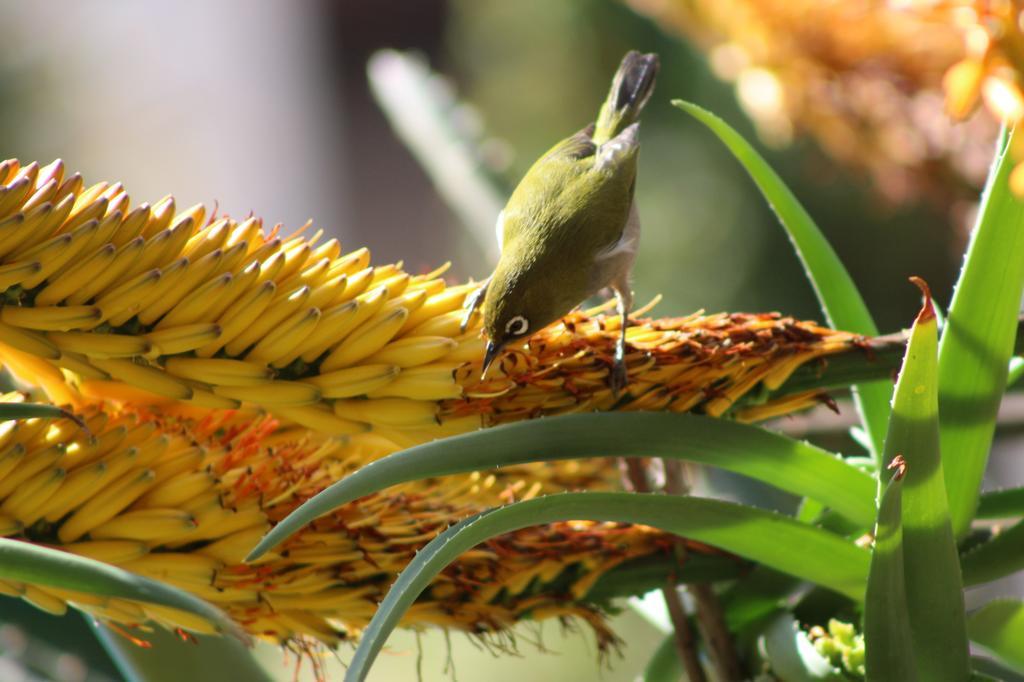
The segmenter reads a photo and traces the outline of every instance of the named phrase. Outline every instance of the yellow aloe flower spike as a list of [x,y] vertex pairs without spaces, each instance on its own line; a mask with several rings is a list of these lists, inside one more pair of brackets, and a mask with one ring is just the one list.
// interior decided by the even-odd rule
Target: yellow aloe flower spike
[[[394,578],[420,548],[450,524],[494,505],[569,488],[611,488],[619,473],[608,459],[515,467],[515,472],[453,476],[443,482],[410,483],[346,506],[321,519],[252,566],[241,561],[271,525],[331,483],[392,449],[392,444],[376,436],[339,439],[287,428],[274,418],[223,411],[196,421],[158,415],[152,411],[97,403],[80,413],[89,433],[70,420],[16,420],[0,425],[0,534],[90,557],[182,588],[221,607],[252,635],[305,650],[308,638],[332,646],[357,634],[366,625]],[[642,526],[573,522],[538,526],[489,541],[460,559],[438,579],[406,617],[406,625],[440,625],[479,634],[503,630],[522,618],[577,616],[594,625],[603,646],[614,640],[596,609],[581,598],[600,576],[626,560],[653,555],[671,556],[672,542],[662,533]],[[191,614],[124,599],[102,598],[24,582],[0,581],[1,594],[20,596],[50,612],[63,612],[69,603],[101,619],[128,626],[148,621],[201,633],[214,632],[209,624]],[[694,544],[692,552],[714,551]],[[0,401],[20,401],[13,393]]]
[[[122,186],[63,180],[64,166],[57,161],[44,169],[12,160],[0,164],[0,279],[6,286],[0,299],[0,358],[19,378],[45,389],[55,401],[83,406],[94,400],[158,407],[165,415],[204,416],[210,409],[264,411],[286,422],[337,437],[372,432],[398,447],[523,417],[602,409],[661,409],[722,415],[757,385],[776,386],[802,363],[851,348],[857,337],[777,315],[716,315],[654,320],[637,318],[628,331],[629,390],[617,400],[606,386],[614,339],[621,319],[576,312],[507,352],[486,382],[479,379],[483,346],[478,325],[461,332],[462,305],[473,284],[448,285],[440,278],[447,266],[420,275],[404,272],[400,263],[373,266],[366,248],[344,253],[335,239],[324,242],[307,227],[283,237],[279,226],[266,231],[257,217],[238,222],[196,206],[177,214],[172,197],[133,209]],[[815,403],[811,395],[786,399],[786,411]]]

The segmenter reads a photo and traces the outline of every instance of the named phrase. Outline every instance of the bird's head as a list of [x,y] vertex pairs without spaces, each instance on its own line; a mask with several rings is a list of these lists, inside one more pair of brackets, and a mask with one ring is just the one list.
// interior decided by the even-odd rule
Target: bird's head
[[523,340],[557,320],[569,310],[559,296],[552,296],[550,277],[523,275],[526,273],[504,272],[500,264],[489,286],[483,309],[483,330],[488,340],[483,366],[483,373],[507,345]]

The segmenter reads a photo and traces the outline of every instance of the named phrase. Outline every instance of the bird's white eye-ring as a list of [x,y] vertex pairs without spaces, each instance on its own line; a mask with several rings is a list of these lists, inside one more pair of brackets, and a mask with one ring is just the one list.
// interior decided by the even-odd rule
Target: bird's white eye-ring
[[520,315],[517,315],[509,320],[506,324],[505,329],[506,334],[514,336],[520,336],[528,332],[529,324],[526,318]]

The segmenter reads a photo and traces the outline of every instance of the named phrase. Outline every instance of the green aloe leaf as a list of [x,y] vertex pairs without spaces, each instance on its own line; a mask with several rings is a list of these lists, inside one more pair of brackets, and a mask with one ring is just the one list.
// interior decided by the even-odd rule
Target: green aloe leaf
[[972,640],[989,650],[1007,664],[1015,668],[1018,673],[1024,673],[1024,602],[1016,599],[1001,599],[990,602],[972,614],[968,621],[968,631]]
[[[1010,359],[1008,367],[1008,371],[1006,383],[1007,388],[1015,385],[1024,374],[1024,358],[1019,356],[1015,356]],[[1016,344],[1015,345],[1015,352],[1017,351]]]
[[1001,662],[993,659],[981,656],[972,656],[972,673],[971,682],[1024,682],[1024,672],[1018,672],[1007,666]]
[[319,516],[353,500],[402,482],[515,464],[599,456],[653,456],[683,459],[715,466],[755,478],[795,494],[814,498],[868,529],[873,522],[875,481],[868,475],[818,447],[755,427],[707,417],[666,413],[625,412],[578,414],[509,424],[420,445],[375,461],[318,494],[289,515],[265,536],[249,556],[252,561]]
[[677,682],[683,678],[684,671],[677,652],[676,637],[675,633],[670,633],[662,641],[649,660],[640,679],[644,682]]
[[980,497],[975,519],[993,519],[1024,516],[1024,487],[1019,487],[983,493]]
[[184,641],[176,634],[161,628],[155,628],[144,636],[150,647],[143,648],[87,615],[90,627],[125,679],[134,682],[180,682],[184,680],[242,680],[246,682],[275,682],[275,678],[261,664],[250,649],[236,639],[193,634],[194,640]]
[[68,418],[80,423],[79,419],[64,409],[53,405],[41,403],[6,403],[0,403],[0,421],[7,421],[19,419],[42,418],[48,418],[57,419]]
[[346,675],[350,682],[363,680],[378,653],[401,617],[438,573],[465,551],[490,538],[528,526],[577,519],[639,523],[712,545],[819,584],[856,599],[862,598],[870,558],[868,552],[837,536],[778,514],[718,500],[691,497],[622,493],[565,493],[526,501],[478,514],[462,521],[440,534],[418,553],[396,580],[365,631]]
[[128,599],[176,608],[205,618],[222,633],[230,634],[247,641],[247,637],[238,625],[219,609],[184,591],[154,580],[137,575],[111,565],[84,557],[23,541],[0,538],[0,578],[67,589],[90,594]]
[[[880,505],[865,602],[864,629],[866,644],[866,678],[869,682],[895,680],[915,681],[917,677],[914,661],[910,622],[906,599],[901,501],[903,471],[899,470],[894,476],[884,491]],[[898,459],[897,468],[903,461]]]
[[689,552],[682,567],[673,557],[662,555],[641,557],[618,565],[602,574],[584,596],[587,601],[597,604],[606,604],[617,598],[629,596],[640,596],[666,585],[666,576],[671,575],[677,584],[702,583],[745,578],[751,571],[751,564],[731,556],[711,555]]
[[798,579],[763,566],[755,566],[742,580],[737,581],[722,593],[720,601],[724,611],[727,627],[733,632],[738,632],[756,623],[782,608],[803,585]]
[[961,568],[965,585],[976,585],[995,580],[1024,569],[1024,520],[996,535],[990,540],[966,553],[961,559]]
[[[884,460],[888,466],[895,466],[906,473],[902,482],[901,513],[905,589],[916,670],[923,680],[964,680],[969,675],[969,656],[959,558],[951,524],[939,445],[937,326],[929,291],[922,280],[912,278],[924,294],[924,304],[912,328],[904,362],[894,392],[892,413],[885,445]],[[870,639],[868,643],[869,650],[876,640]]]
[[943,464],[954,530],[958,537],[965,534],[975,513],[981,480],[986,467],[996,421],[996,413],[1006,385],[1009,362],[1014,347],[1019,306],[1024,284],[1024,204],[1012,196],[1007,178],[1015,163],[1008,151],[1011,141],[1003,137],[982,197],[978,218],[949,310],[939,349],[939,397]]
[[[829,323],[837,328],[870,336],[878,336],[878,330],[853,280],[812,218],[789,188],[758,152],[739,133],[720,118],[697,105],[680,100],[673,100],[673,105],[687,112],[714,132],[745,168],[775,212],[790,238]],[[855,398],[866,430],[877,454],[881,452],[889,411],[890,385],[886,382],[859,383],[855,388]]]

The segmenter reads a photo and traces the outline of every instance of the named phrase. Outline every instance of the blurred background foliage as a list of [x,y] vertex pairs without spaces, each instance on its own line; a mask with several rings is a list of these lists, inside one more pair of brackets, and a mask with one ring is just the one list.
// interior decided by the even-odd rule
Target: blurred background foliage
[[[700,103],[752,135],[755,127],[744,115],[730,86],[714,76],[703,52],[620,3],[590,0],[552,5],[539,0],[510,4],[469,2],[452,2],[446,50],[434,66],[455,76],[465,97],[479,108],[491,133],[509,142],[514,152],[506,175],[516,179],[558,136],[581,128],[607,88],[607,77],[626,50],[636,46],[659,53],[664,61],[654,102],[644,116],[639,202],[644,229],[635,285],[640,301],[662,292],[661,314],[679,314],[694,310],[779,310],[813,318],[820,315],[784,234],[742,170],[718,143],[667,105],[668,98],[678,97]],[[786,148],[771,150],[768,157],[823,227],[862,290],[883,329],[905,325],[915,297],[902,284],[911,269],[932,282],[938,292],[949,288],[963,241],[955,213],[922,197],[897,205],[879,198],[867,173],[839,166],[805,137]],[[466,274],[484,276],[487,267]]]
[[[236,217],[252,212],[296,228],[309,217],[349,248],[369,246],[378,262],[403,259],[410,271],[427,270],[451,258],[453,278],[484,278],[494,265],[481,255],[408,150],[396,139],[370,93],[365,64],[382,47],[419,51],[470,107],[459,110],[462,125],[483,132],[482,161],[507,189],[550,144],[586,125],[605,95],[609,77],[628,48],[660,53],[662,66],[655,95],[644,116],[638,198],[644,229],[634,286],[641,304],[660,292],[659,315],[683,315],[695,310],[770,311],[820,320],[820,312],[784,233],[743,170],[707,130],[669,105],[670,98],[685,98],[717,113],[751,139],[759,132],[769,161],[815,217],[855,279],[883,332],[909,325],[919,300],[905,278],[916,274],[930,282],[940,304],[947,304],[996,126],[983,112],[957,125],[942,116],[941,74],[962,54],[962,36],[934,17],[881,16],[891,2],[603,0],[402,0],[248,3],[241,0],[172,3],[90,0],[64,5],[0,2],[0,156],[45,162],[60,156],[89,182],[123,180],[137,201],[154,201],[171,191],[182,206],[209,200]],[[626,639],[637,643],[644,626],[631,620]],[[581,670],[595,671],[592,655],[583,648]],[[5,598],[0,623],[14,615]],[[633,677],[627,664],[616,668],[624,680]],[[95,674],[115,674],[102,664]],[[51,633],[64,627],[48,620]]]
[[[0,48],[0,146],[6,156],[46,160],[60,155],[89,179],[122,179],[139,199],[154,200],[171,191],[184,203],[215,199],[230,214],[257,213],[295,226],[310,218],[349,245],[370,245],[378,259],[404,259],[414,271],[453,257],[462,231],[407,151],[395,139],[369,93],[364,67],[372,52],[385,47],[419,50],[434,69],[449,76],[458,95],[473,106],[473,123],[487,131],[488,162],[509,187],[551,143],[584,126],[605,94],[608,77],[627,48],[659,52],[663,65],[655,99],[645,114],[639,195],[644,231],[635,285],[640,300],[664,293],[660,314],[681,314],[696,310],[775,310],[815,318],[819,314],[783,233],[741,169],[705,131],[669,106],[669,98],[682,97],[715,111],[747,135],[756,132],[731,87],[712,72],[701,44],[683,40],[671,22],[658,23],[615,0],[490,2],[450,0],[270,4],[243,10],[241,2],[123,5],[97,0],[54,11],[23,4],[6,3]],[[862,167],[839,164],[799,129],[788,146],[769,149],[769,159],[820,222],[856,280],[884,330],[905,325],[915,306],[915,294],[902,284],[909,273],[925,277],[937,292],[947,292],[964,243],[965,206],[976,190],[961,176],[945,172],[946,185],[928,194],[903,192],[899,202],[880,192],[873,176]],[[453,263],[454,277],[485,277],[493,264],[469,257]],[[981,140],[983,159],[991,148]]]

